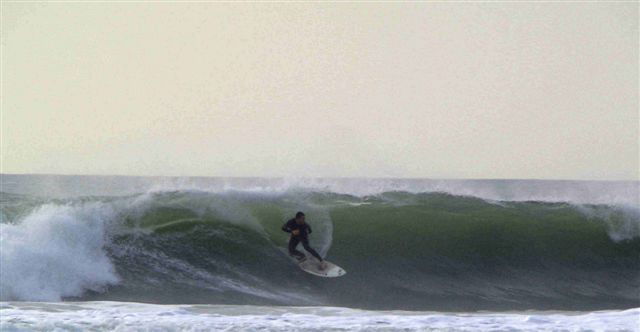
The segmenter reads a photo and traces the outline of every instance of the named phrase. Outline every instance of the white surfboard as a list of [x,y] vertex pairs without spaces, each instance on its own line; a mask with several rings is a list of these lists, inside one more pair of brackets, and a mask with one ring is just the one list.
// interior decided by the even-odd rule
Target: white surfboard
[[282,252],[286,254],[293,261],[304,271],[311,274],[321,277],[325,277],[329,278],[338,277],[345,275],[346,271],[340,267],[324,259],[324,269],[320,269],[320,262],[314,257],[310,255],[306,255],[306,259],[299,261],[295,258],[289,255],[287,250],[283,248],[280,248]]
[[311,274],[322,277],[327,277],[329,278],[342,276],[346,274],[346,271],[340,267],[328,261],[324,260],[324,268],[320,270],[320,263],[317,259],[313,258],[308,258],[297,265],[304,271]]

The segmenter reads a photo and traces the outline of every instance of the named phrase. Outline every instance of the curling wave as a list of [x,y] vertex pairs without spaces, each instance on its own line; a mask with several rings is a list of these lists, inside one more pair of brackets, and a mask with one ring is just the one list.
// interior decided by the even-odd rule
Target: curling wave
[[[629,308],[640,306],[640,226],[637,206],[526,201],[499,201],[434,192],[389,191],[371,195],[355,195],[313,190],[293,190],[278,192],[177,190],[118,196],[92,196],[58,199],[2,193],[2,222],[0,226],[0,300],[57,301],[63,299],[133,301],[137,302],[278,305],[324,305],[379,309],[459,310],[547,309],[576,310]],[[350,272],[345,277],[329,280],[315,277],[298,270],[282,252],[288,236],[279,230],[281,224],[297,210],[305,211],[314,230],[310,243],[324,255]]]

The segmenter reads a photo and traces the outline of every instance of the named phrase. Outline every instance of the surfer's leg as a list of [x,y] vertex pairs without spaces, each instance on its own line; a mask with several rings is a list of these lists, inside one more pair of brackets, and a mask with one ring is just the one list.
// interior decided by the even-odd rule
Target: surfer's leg
[[304,249],[315,257],[321,262],[324,260],[320,257],[320,256],[314,249],[310,247],[308,240],[309,239],[302,239],[302,242]]
[[300,240],[294,237],[291,237],[288,246],[289,253],[290,255],[295,257],[300,260],[301,259],[305,258],[305,255],[301,252],[297,250],[296,249],[297,246]]

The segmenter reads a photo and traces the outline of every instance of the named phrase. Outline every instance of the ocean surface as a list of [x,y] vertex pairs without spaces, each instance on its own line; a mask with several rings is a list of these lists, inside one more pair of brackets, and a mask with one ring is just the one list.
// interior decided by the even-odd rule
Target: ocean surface
[[[314,331],[345,330],[465,330],[472,331],[555,330],[640,331],[640,182],[598,181],[330,179],[195,178],[95,176],[11,175],[0,176],[0,331],[44,330],[291,330]],[[323,255],[349,272],[342,278],[329,279],[316,277],[299,270],[282,252],[288,237],[279,227],[301,209],[314,230],[309,242]]]

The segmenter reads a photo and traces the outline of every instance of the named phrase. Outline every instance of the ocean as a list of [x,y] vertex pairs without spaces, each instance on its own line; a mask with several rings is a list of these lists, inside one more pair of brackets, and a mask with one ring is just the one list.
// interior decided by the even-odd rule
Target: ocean
[[[505,331],[523,330],[602,331],[640,331],[640,181],[358,179],[153,177],[30,175],[1,175],[0,221],[0,331],[64,330],[163,330],[372,331],[418,330]],[[319,278],[301,271],[282,252],[288,237],[279,227],[297,211],[304,211],[313,230],[309,241],[323,256],[347,270],[347,275],[339,278]]]

